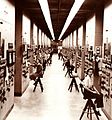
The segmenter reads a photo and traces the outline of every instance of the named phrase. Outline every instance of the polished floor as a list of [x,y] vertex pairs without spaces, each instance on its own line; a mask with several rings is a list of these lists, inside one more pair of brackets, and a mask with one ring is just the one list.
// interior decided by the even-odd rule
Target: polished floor
[[[21,97],[15,97],[14,106],[14,107],[6,119],[7,120],[79,120],[81,113],[85,104],[86,100],[83,100],[83,98],[81,92],[77,92],[74,87],[72,92],[70,92],[68,91],[68,87],[72,79],[67,76],[65,77],[66,70],[64,71],[63,72],[62,61],[58,60],[58,56],[57,55],[53,55],[53,60],[51,65],[47,67],[43,79],[42,77],[42,82],[44,87],[44,91],[42,93],[38,84],[37,88],[35,92],[31,92],[33,91],[34,84],[33,86],[34,81],[30,81],[29,87],[27,89]],[[101,113],[100,120],[108,120],[105,116],[101,110],[100,111]],[[85,113],[82,119],[83,120],[88,120],[87,116]],[[93,120],[97,120],[95,115],[93,115]],[[77,77],[77,82],[79,85],[80,81]]]

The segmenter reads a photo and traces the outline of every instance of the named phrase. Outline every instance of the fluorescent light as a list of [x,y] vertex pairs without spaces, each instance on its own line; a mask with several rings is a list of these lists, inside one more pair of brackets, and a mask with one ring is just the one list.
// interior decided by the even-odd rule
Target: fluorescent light
[[53,40],[54,38],[54,34],[52,25],[51,21],[50,12],[48,4],[48,1],[46,0],[38,0],[41,7],[41,9],[43,13],[45,19],[48,27],[51,33]]
[[83,3],[85,0],[75,0],[74,4],[73,5],[67,18],[65,24],[59,37],[60,40],[62,36],[68,27],[75,16]]

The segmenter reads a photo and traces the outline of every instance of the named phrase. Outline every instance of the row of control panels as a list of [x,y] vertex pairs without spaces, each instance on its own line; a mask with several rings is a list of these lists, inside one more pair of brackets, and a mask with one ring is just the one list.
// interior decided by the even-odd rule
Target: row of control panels
[[104,100],[103,98],[104,101],[104,109],[108,115],[108,116],[112,116],[112,71],[110,67],[107,65],[109,64],[103,61],[102,65],[102,69],[101,84],[101,92],[103,95]]

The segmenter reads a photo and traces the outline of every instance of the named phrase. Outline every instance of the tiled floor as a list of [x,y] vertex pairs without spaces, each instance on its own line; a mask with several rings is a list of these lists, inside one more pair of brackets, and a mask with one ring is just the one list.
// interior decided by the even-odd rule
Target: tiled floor
[[[35,92],[32,92],[34,85],[33,87],[33,83],[35,82],[31,81],[29,86],[25,92],[22,96],[23,97],[15,97],[15,102],[14,107],[11,112],[8,116],[6,120],[79,120],[82,110],[85,104],[86,100],[83,100],[83,98],[81,92],[78,93],[75,89],[74,87],[72,92],[70,92],[68,91],[68,87],[72,78],[67,77],[69,76],[64,77],[66,71],[63,71],[62,62],[63,61],[59,61],[57,55],[53,55],[53,61],[51,66],[47,66],[47,68],[45,72],[43,79],[42,77],[42,82],[44,87],[44,91],[45,92],[41,93],[39,85],[38,84],[37,88]],[[102,116],[100,116],[100,120],[107,120],[107,119],[103,113],[104,112],[100,111]],[[84,116],[82,119],[83,120],[88,120],[88,119],[85,113]],[[95,116],[93,114],[93,120],[97,120]],[[78,78],[77,79],[77,83],[79,83],[80,82]]]

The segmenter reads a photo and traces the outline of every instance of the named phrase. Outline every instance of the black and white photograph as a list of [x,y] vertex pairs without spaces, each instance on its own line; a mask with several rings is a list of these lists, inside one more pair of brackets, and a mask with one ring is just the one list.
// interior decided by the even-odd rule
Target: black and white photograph
[[0,0],[0,120],[112,120],[112,0]]

